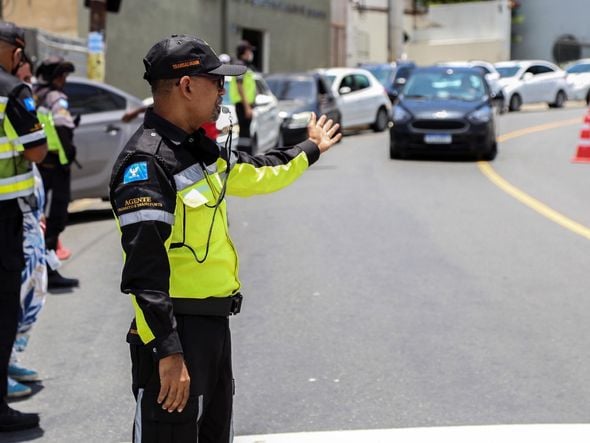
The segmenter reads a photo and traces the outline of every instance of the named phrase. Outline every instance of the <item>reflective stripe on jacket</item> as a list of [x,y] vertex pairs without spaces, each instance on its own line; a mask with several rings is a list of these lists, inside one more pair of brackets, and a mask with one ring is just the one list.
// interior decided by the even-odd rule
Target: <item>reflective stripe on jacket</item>
[[[2,116],[2,123],[0,126],[0,200],[9,200],[20,197],[24,197],[32,194],[34,189],[34,178],[30,162],[24,158],[23,154],[24,150],[23,141],[18,136],[8,117],[5,116],[6,105],[8,101],[8,97],[0,97],[0,113]],[[30,140],[25,139],[24,144]]]

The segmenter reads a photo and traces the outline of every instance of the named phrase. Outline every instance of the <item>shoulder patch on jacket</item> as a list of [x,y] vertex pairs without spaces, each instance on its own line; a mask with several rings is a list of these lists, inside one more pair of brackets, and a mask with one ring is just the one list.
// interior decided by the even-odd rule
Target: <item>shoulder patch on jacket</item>
[[147,162],[146,161],[134,163],[126,167],[124,174],[123,184],[127,184],[133,182],[147,180],[148,176]]
[[23,101],[25,107],[27,111],[34,112],[36,108],[34,99],[31,97],[26,97],[28,98],[24,98]]

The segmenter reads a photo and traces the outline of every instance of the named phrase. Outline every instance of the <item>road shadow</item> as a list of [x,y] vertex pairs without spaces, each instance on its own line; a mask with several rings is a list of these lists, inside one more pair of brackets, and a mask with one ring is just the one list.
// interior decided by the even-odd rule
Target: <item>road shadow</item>
[[8,432],[2,433],[1,438],[2,443],[14,443],[32,441],[37,440],[43,438],[44,434],[44,430],[41,428],[36,428],[28,430],[22,431]]
[[109,220],[114,218],[113,214],[111,209],[88,209],[86,210],[72,212],[68,214],[68,224],[71,225],[79,224],[97,221]]

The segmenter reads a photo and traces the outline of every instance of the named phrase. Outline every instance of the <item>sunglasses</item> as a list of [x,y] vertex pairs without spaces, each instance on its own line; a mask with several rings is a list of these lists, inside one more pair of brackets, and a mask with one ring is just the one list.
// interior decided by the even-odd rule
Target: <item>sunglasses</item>
[[218,89],[220,90],[224,88],[225,82],[225,77],[220,75],[204,74],[199,74],[198,77],[201,77],[206,78],[213,82],[215,82]]

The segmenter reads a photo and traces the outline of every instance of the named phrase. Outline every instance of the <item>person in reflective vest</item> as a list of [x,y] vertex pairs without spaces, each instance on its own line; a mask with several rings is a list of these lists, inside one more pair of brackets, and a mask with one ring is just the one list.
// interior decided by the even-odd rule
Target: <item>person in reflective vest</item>
[[[44,183],[46,198],[46,230],[45,235],[46,247],[48,251],[56,251],[58,247],[59,236],[65,229],[67,222],[68,210],[71,194],[71,164],[75,159],[75,147],[73,143],[74,130],[76,126],[75,121],[69,111],[69,104],[68,97],[63,91],[67,76],[75,70],[73,64],[57,56],[51,56],[43,61],[36,71],[36,76],[39,83],[35,87],[35,95],[37,99],[38,108],[37,115],[45,130],[49,153],[39,168]],[[49,267],[48,272],[48,289],[70,288],[80,285],[77,279],[63,277],[57,270]]]
[[231,103],[235,105],[236,114],[238,119],[239,127],[238,149],[251,154],[255,154],[256,147],[254,141],[251,136],[250,129],[252,122],[256,96],[256,85],[254,75],[254,71],[253,60],[255,47],[245,40],[239,43],[236,49],[237,60],[237,64],[245,66],[248,69],[240,76],[232,77],[229,82],[229,88],[228,95]]
[[36,427],[39,423],[39,415],[21,413],[9,407],[6,402],[8,365],[17,329],[20,299],[21,281],[21,273],[24,267],[23,240],[23,215],[19,205],[19,199],[26,199],[31,204],[35,204],[33,197],[34,181],[31,162],[41,162],[47,153],[46,136],[36,116],[35,102],[30,88],[14,76],[21,62],[25,45],[24,31],[12,23],[0,21],[0,217],[0,425],[0,432],[14,431]]
[[233,388],[229,317],[240,312],[242,298],[237,252],[229,234],[225,195],[246,196],[274,192],[294,182],[327,150],[340,139],[337,126],[323,116],[317,122],[314,115],[309,126],[309,139],[298,145],[255,156],[231,149],[231,139],[223,148],[206,136],[201,126],[208,121],[215,121],[221,110],[225,76],[243,75],[247,67],[241,65],[223,64],[206,42],[196,36],[175,35],[154,45],[144,59],[145,79],[151,84],[155,107],[147,109],[143,124],[129,141],[115,163],[110,184],[110,201],[119,226],[124,257],[121,290],[130,296],[136,314],[126,337],[131,349],[133,390],[137,404],[133,439],[135,443],[160,443],[194,441],[218,442],[231,441]]

